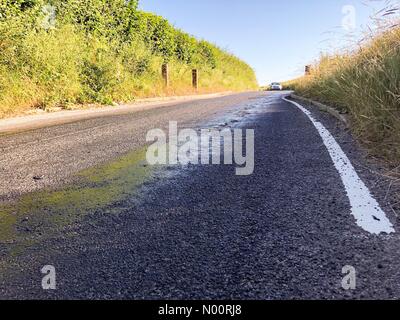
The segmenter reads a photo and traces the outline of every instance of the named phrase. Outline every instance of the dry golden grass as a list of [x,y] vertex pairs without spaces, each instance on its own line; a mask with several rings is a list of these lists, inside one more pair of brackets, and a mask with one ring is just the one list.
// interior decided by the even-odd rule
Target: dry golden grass
[[349,114],[351,120],[353,132],[368,149],[372,155],[385,159],[394,167],[400,166],[400,27],[396,26],[380,32],[365,43],[357,50],[343,54],[331,56],[322,56],[318,62],[313,67],[311,75],[286,83],[299,94],[333,106]]

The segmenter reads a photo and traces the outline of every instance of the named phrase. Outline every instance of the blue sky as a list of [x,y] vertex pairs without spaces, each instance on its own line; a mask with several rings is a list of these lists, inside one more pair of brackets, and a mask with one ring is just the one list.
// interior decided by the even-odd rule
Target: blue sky
[[[203,0],[140,0],[140,8],[164,16],[175,26],[195,36],[215,43],[221,47],[227,49],[247,62],[255,69],[259,81],[261,85],[276,81],[283,81],[301,75],[305,65],[317,58],[321,52],[331,51],[348,45],[349,39],[354,39],[366,25],[371,23],[370,17],[375,10],[372,6],[383,6],[382,2],[378,1],[358,0]],[[344,16],[342,10],[345,5],[352,5],[355,9],[355,30],[347,31],[341,27]]]

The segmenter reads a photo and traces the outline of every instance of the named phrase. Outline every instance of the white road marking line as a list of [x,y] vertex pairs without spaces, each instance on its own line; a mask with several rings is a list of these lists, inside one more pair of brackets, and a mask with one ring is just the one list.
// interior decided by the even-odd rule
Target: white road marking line
[[293,101],[284,98],[282,99],[293,104],[308,116],[318,131],[333,161],[335,167],[339,173],[350,201],[352,215],[355,217],[357,225],[366,231],[378,235],[382,233],[394,233],[395,229],[378,203],[371,194],[368,188],[360,178],[354,168],[349,159],[331,134],[320,122],[316,121],[309,111],[299,104]]

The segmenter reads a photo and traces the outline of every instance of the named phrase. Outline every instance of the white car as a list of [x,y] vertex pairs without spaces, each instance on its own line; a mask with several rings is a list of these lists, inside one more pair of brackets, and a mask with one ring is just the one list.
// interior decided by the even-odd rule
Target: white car
[[271,90],[277,90],[281,91],[283,90],[283,86],[279,83],[275,82],[273,84],[272,82],[270,86]]

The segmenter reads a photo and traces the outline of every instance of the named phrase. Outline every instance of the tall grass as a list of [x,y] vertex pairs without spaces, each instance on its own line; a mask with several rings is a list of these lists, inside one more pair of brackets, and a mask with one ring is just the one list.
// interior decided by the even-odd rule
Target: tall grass
[[[200,69],[200,93],[229,90],[238,91],[257,88],[257,81],[253,70],[244,62],[227,52],[208,42],[199,40],[173,27],[167,20],[153,14],[141,12],[137,8],[137,0],[47,0],[0,0],[0,118],[12,115],[35,108],[67,107],[71,104],[110,104],[114,102],[127,102],[139,97],[147,97],[190,94],[194,93],[191,82],[191,73],[193,68]],[[161,77],[161,65],[168,62],[170,69],[170,86],[166,89]],[[56,19],[54,24],[44,25],[48,18],[44,9],[47,3],[55,9]]]
[[357,50],[343,54],[324,56],[314,65],[311,74],[295,80],[288,84],[299,94],[331,105],[349,114],[354,133],[368,148],[373,155],[384,158],[396,166],[400,166],[400,26],[393,25],[389,28],[385,28],[372,36],[369,40],[361,44]]

